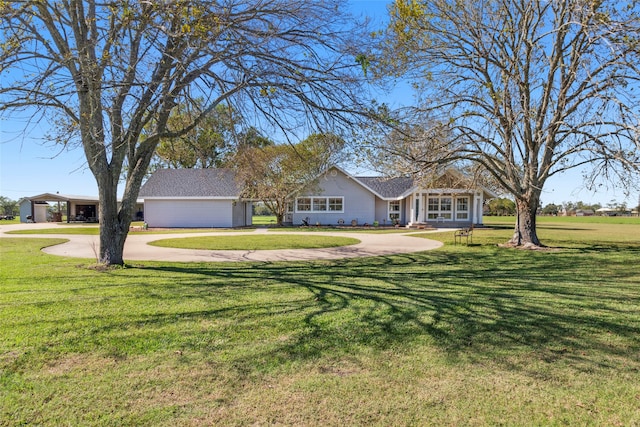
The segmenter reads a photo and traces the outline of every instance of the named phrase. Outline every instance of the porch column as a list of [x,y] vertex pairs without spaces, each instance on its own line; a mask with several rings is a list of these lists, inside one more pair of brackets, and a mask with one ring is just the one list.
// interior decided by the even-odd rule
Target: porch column
[[414,192],[408,199],[409,203],[408,215],[407,222],[408,225],[412,225],[415,221],[415,200],[416,196]]
[[483,197],[482,193],[475,192],[473,200],[473,223],[477,225],[483,225]]

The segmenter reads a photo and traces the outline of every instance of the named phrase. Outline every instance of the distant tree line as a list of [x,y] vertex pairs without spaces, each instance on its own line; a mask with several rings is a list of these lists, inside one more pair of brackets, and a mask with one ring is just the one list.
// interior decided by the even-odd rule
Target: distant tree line
[[4,216],[9,215],[14,216],[19,215],[19,206],[17,201],[12,200],[9,198],[4,196],[0,196],[0,215]]
[[[594,212],[603,207],[601,203],[595,203],[591,204],[580,201],[575,202],[571,201],[566,201],[560,204],[549,203],[543,206],[541,204],[538,208],[538,215],[542,215],[551,216],[567,214],[581,210]],[[496,198],[488,201],[486,205],[485,215],[494,216],[510,216],[515,215],[516,211],[515,201],[507,198]],[[632,209],[624,202],[620,203],[614,200],[605,205],[604,207],[622,212],[627,212]],[[634,208],[640,211],[640,203]]]

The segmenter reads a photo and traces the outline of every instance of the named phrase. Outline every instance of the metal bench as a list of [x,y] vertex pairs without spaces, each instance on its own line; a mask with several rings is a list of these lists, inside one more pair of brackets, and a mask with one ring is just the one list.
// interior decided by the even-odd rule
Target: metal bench
[[466,237],[466,243],[468,246],[470,239],[472,244],[473,242],[473,224],[471,227],[458,230],[457,229],[454,233],[454,244],[458,244],[458,240],[462,245],[462,239]]

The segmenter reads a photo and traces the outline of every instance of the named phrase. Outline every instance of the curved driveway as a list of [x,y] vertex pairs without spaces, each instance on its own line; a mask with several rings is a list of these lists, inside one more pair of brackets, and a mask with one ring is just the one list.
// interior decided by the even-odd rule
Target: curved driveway
[[[212,262],[265,261],[288,261],[321,260],[377,256],[417,252],[435,249],[442,246],[441,242],[405,234],[392,233],[386,234],[378,234],[339,232],[287,232],[269,231],[269,235],[274,234],[306,234],[350,237],[359,239],[360,243],[348,246],[318,249],[250,250],[202,250],[167,248],[148,245],[149,242],[162,239],[188,237],[224,235],[230,236],[230,232],[216,232],[165,234],[150,234],[141,233],[129,234],[124,249],[124,259],[128,261],[142,261]],[[64,226],[59,226],[61,230],[60,234],[3,234],[8,231],[26,229],[53,228],[59,225],[49,223],[47,224],[24,224],[0,225],[0,237],[31,238],[66,238],[68,242],[44,248],[44,252],[55,255],[82,258],[96,258],[99,242],[99,235],[72,235],[64,234]],[[232,235],[243,235],[264,232],[268,230],[259,228],[254,231],[240,232],[233,232]]]

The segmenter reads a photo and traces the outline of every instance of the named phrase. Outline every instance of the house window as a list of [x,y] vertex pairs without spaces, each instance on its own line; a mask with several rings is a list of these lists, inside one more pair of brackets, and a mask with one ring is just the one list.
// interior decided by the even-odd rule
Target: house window
[[456,199],[456,220],[469,220],[469,197],[460,197]]
[[392,221],[401,219],[400,218],[400,201],[390,201],[388,204],[388,215],[389,217]]
[[311,198],[298,198],[296,201],[296,211],[301,212],[310,212],[311,210]]
[[332,197],[334,198],[329,198],[328,201],[329,211],[336,212],[342,212],[343,210],[343,198],[341,197]]
[[342,213],[344,210],[344,197],[319,197],[315,196],[313,197],[301,197],[296,199],[296,212],[304,213],[311,212],[309,213],[315,212],[319,213],[323,212]]
[[327,210],[327,199],[325,198],[312,198],[313,204],[313,209],[311,209],[315,212],[323,212]]
[[441,219],[448,220],[453,220],[453,197],[428,197],[427,209],[428,207],[427,218],[430,220],[437,220]]

